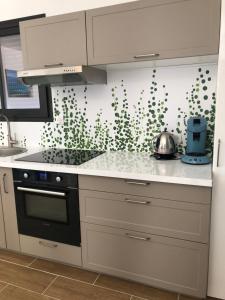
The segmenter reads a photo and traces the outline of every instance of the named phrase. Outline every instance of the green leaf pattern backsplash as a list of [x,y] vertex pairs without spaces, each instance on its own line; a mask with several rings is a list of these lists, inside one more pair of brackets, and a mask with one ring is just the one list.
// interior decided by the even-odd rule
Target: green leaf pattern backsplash
[[[205,116],[208,122],[208,133],[207,150],[211,155],[212,151],[215,115],[215,79],[210,72],[211,66],[199,67],[195,66],[193,72],[195,77],[192,84],[188,90],[183,90],[183,96],[178,104],[173,103],[173,99],[167,89],[167,84],[158,78],[158,69],[151,69],[149,82],[145,88],[139,90],[139,94],[133,101],[129,101],[135,97],[129,87],[131,85],[126,83],[126,78],[118,80],[114,85],[113,80],[105,87],[110,93],[111,100],[107,101],[107,105],[94,110],[93,103],[89,104],[88,89],[92,90],[92,87],[73,87],[55,88],[53,102],[55,122],[49,123],[45,123],[42,129],[41,142],[41,146],[58,148],[59,147],[83,149],[114,150],[145,152],[154,152],[154,138],[165,128],[173,132],[177,137],[179,151],[184,152],[186,140],[186,121],[189,116]],[[174,90],[179,89],[179,95],[182,87],[174,85]],[[59,119],[63,120],[63,125],[56,121]],[[181,73],[185,76],[185,72]]]

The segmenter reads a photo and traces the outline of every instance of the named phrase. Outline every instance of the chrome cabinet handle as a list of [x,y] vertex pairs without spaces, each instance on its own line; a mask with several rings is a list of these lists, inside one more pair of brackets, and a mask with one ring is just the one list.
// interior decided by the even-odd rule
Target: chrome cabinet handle
[[35,193],[40,194],[52,195],[65,197],[66,195],[65,193],[61,192],[50,191],[38,189],[29,188],[21,187],[17,187],[17,190],[20,191]]
[[146,182],[132,181],[126,180],[124,181],[128,184],[140,185],[145,186],[150,185],[150,182]]
[[141,201],[129,199],[125,199],[125,202],[133,204],[149,205],[151,204],[151,201]]
[[222,140],[218,139],[218,143],[217,154],[217,167],[219,167],[219,162],[220,158],[219,160],[220,156],[220,151],[221,141]]
[[8,194],[9,193],[6,188],[6,180],[5,182],[7,174],[5,172],[3,175],[3,189],[5,194]]
[[128,233],[126,233],[126,236],[132,239],[143,240],[144,241],[148,241],[152,239],[149,237],[141,237],[132,235]]
[[57,244],[53,244],[42,241],[39,241],[39,244],[42,246],[50,248],[56,248],[59,246]]
[[49,68],[54,67],[58,67],[63,66],[63,63],[58,63],[54,64],[45,64],[44,67]]
[[149,54],[135,55],[134,57],[135,59],[148,58],[148,57],[151,58],[157,57],[161,55],[158,53],[151,53]]

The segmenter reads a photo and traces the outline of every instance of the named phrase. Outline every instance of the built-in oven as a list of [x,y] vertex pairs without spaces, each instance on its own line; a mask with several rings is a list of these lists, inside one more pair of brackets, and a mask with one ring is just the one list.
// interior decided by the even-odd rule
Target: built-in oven
[[18,226],[19,233],[26,235],[77,246],[80,246],[81,239],[80,234],[79,196],[78,191],[78,175],[70,174],[30,170],[13,169],[13,173],[15,194],[16,203]]

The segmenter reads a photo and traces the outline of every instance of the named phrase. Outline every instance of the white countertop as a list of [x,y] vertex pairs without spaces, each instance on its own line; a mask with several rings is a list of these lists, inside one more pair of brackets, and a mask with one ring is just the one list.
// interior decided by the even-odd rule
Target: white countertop
[[32,149],[25,153],[19,155],[8,157],[0,157],[0,167],[15,168],[38,170],[80,174],[86,175],[101,176],[148,181],[152,181],[190,185],[212,187],[212,169],[211,165],[194,166],[181,163],[180,160],[171,160],[163,161],[156,160],[145,153],[112,152],[107,152],[79,166],[58,164],[15,161],[16,158],[26,156],[42,150],[40,149]]

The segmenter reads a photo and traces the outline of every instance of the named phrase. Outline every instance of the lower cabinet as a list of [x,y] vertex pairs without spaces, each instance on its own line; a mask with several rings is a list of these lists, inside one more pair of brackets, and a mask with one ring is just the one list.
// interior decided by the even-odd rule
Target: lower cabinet
[[6,248],[6,244],[5,231],[4,219],[2,205],[2,200],[0,196],[0,248]]
[[93,270],[137,281],[143,283],[173,291],[198,297],[205,297],[207,282],[208,250],[208,246],[204,244],[160,236],[147,234],[104,226],[85,223],[82,223],[82,250],[84,267]]
[[81,248],[79,247],[68,245],[61,243],[46,240],[32,237],[23,235],[20,235],[20,238],[21,252],[40,257],[58,261],[78,266],[82,266],[81,252]]
[[79,186],[82,246],[82,256],[84,268],[128,279],[163,289],[205,299],[207,288],[209,236],[210,218],[211,188],[155,182],[146,182],[135,180],[126,180],[119,178],[115,178],[79,175]]
[[[4,225],[6,241],[6,245],[7,249],[13,250],[16,251],[20,251],[20,247],[18,230],[17,221],[16,209],[14,189],[13,182],[12,169],[8,168],[0,168],[0,186],[1,192],[2,206],[4,218]],[[0,220],[1,218],[1,206],[0,208]]]

